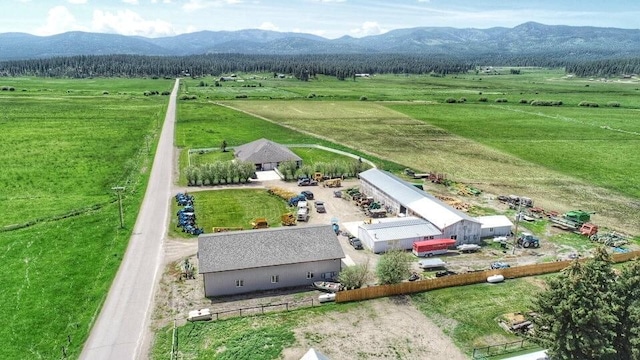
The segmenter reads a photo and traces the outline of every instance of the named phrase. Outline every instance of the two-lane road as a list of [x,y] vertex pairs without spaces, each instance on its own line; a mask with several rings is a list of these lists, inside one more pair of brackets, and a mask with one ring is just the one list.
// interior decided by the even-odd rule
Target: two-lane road
[[121,360],[146,358],[147,345],[150,339],[145,339],[150,321],[154,292],[163,259],[163,239],[166,233],[173,171],[173,145],[176,109],[176,99],[180,80],[176,80],[170,99],[144,199],[125,255],[100,313],[85,344],[80,358],[88,360]]

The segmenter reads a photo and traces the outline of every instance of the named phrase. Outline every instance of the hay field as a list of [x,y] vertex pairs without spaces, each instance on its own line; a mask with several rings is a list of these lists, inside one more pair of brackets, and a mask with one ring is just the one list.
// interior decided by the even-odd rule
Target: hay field
[[[499,148],[472,139],[468,132],[460,136],[432,124],[430,117],[420,120],[392,109],[397,103],[377,103],[362,101],[330,101],[316,102],[299,100],[295,101],[232,101],[224,104],[250,114],[266,118],[276,123],[344,145],[368,154],[421,170],[445,173],[454,180],[475,184],[484,190],[495,194],[514,193],[533,197],[539,206],[562,211],[573,209],[584,209],[595,211],[594,221],[607,226],[632,233],[640,233],[640,203],[638,199],[578,178],[570,169],[551,169],[547,163],[535,163]],[[418,104],[406,102],[415,107],[433,107],[430,111],[434,118],[451,111],[449,104]],[[497,112],[487,105],[487,112],[473,112],[458,114],[464,118],[479,114],[489,119]],[[594,172],[605,170],[592,166]],[[526,109],[532,109],[527,105],[522,106]]]

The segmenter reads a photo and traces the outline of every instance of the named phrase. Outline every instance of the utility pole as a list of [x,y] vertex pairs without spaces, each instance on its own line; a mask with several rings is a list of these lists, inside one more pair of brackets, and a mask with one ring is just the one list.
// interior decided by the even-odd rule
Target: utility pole
[[513,243],[512,255],[515,254],[515,250],[517,245],[518,227],[520,221],[521,215],[521,202],[519,199],[517,209],[516,218],[515,229]]
[[110,189],[115,190],[118,196],[119,207],[120,223],[120,227],[124,229],[124,218],[123,213],[122,198],[121,194],[125,189],[125,187],[117,186],[119,187],[113,187]]

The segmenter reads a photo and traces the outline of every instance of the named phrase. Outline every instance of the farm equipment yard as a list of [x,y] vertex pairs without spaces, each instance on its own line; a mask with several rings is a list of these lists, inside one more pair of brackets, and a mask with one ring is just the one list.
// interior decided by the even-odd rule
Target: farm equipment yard
[[[411,271],[416,273],[423,279],[488,269],[494,264],[505,264],[509,266],[524,265],[585,257],[597,244],[588,237],[552,226],[552,222],[537,218],[532,221],[522,220],[518,222],[518,234],[526,233],[524,242],[532,241],[531,246],[513,246],[518,242],[512,237],[483,239],[480,249],[468,247],[452,247],[445,253],[432,257],[440,265],[436,267],[423,265],[425,258],[414,257]],[[340,188],[319,186],[299,187],[296,182],[272,181],[254,183],[251,188],[262,187],[295,194],[304,189],[313,193],[314,199],[323,203],[325,212],[316,212],[312,201],[305,202],[311,207],[306,222],[295,222],[292,217],[295,212],[283,215],[283,226],[302,226],[337,223],[339,227],[339,241],[346,257],[345,264],[369,264],[369,269],[374,269],[380,256],[367,249],[357,249],[349,241],[358,234],[350,234],[344,224],[363,223],[371,220],[371,211],[368,206],[375,203],[370,199],[351,200],[352,196],[347,194],[360,185],[357,179],[345,179]],[[271,291],[254,298],[250,294],[227,297],[213,300],[203,297],[200,275],[196,273],[196,280],[187,283],[173,284],[166,273],[163,282],[163,287],[182,287],[180,299],[173,299],[177,312],[186,316],[189,310],[200,307],[215,306],[217,311],[261,304],[266,302],[296,300],[317,298],[320,293],[310,289],[301,294],[297,291]],[[445,199],[471,212],[490,209],[498,213],[508,214],[514,223],[515,213],[510,202],[498,200],[498,196],[484,193],[476,195],[460,195],[456,192],[459,187],[447,187],[435,182],[425,181],[422,186],[437,197]],[[207,188],[187,188],[197,200],[199,191],[208,190]],[[197,266],[197,259],[194,254],[189,260]],[[191,248],[191,254],[196,253],[193,244],[184,248]],[[168,312],[159,318],[172,318]],[[538,246],[533,245],[534,238],[539,240]],[[635,249],[637,245],[629,245],[629,249]],[[343,196],[337,197],[337,190]],[[291,209],[297,208],[291,204]],[[384,214],[390,217],[394,214]],[[188,254],[183,251],[182,256]]]

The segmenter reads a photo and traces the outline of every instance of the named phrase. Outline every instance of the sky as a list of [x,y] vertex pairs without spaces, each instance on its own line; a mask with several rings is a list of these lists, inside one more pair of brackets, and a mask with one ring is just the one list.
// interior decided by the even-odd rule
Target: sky
[[309,33],[332,39],[346,35],[357,37],[381,34],[394,29],[420,27],[486,28],[495,27],[513,27],[528,21],[533,21],[549,25],[593,26],[640,29],[640,1],[636,0],[403,0],[388,1],[368,0],[0,0],[0,33],[23,32],[41,36],[53,35],[69,31],[81,31],[152,37],[162,37],[205,30],[228,31],[251,29]]

